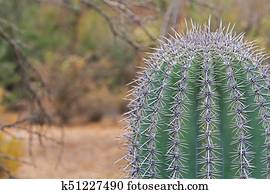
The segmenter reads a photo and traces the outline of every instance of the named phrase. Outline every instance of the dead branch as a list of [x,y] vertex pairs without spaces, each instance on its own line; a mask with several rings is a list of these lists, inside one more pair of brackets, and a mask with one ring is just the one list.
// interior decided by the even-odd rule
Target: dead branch
[[[10,137],[20,139],[19,135],[15,133],[14,129],[17,130],[24,131],[32,138],[34,136],[38,138],[42,147],[42,139],[49,141],[61,146],[61,153],[63,149],[64,141],[63,131],[61,129],[61,136],[60,141],[52,137],[48,136],[40,131],[32,131],[31,126],[38,124],[41,126],[45,124],[51,124],[52,122],[51,117],[47,113],[42,103],[41,99],[36,90],[32,87],[31,83],[34,81],[38,81],[41,85],[42,89],[46,92],[46,86],[42,79],[41,75],[40,75],[29,61],[27,57],[23,53],[19,45],[16,40],[6,33],[5,33],[4,29],[0,26],[0,39],[6,42],[9,47],[11,48],[14,53],[15,58],[19,71],[20,76],[21,74],[22,80],[22,85],[26,90],[26,91],[30,97],[29,102],[30,100],[30,105],[34,105],[33,109],[38,108],[38,113],[23,119],[21,119],[13,123],[5,125],[0,125],[0,133],[4,133]],[[0,153],[0,160],[8,160],[17,161],[23,164],[31,164],[26,161],[20,160]],[[0,171],[6,174],[10,178],[12,178],[11,172],[3,166],[0,166]],[[30,157],[32,150],[32,139],[29,139],[28,144],[29,151]],[[58,159],[57,163],[61,161]],[[57,158],[61,158],[60,156]],[[32,165],[34,164],[32,161]]]
[[8,178],[15,178],[11,173],[10,171],[0,164],[0,172],[6,174]]
[[39,118],[39,122],[43,123],[48,122],[46,123],[51,123],[51,119],[47,113],[46,114],[45,108],[44,108],[40,98],[37,93],[31,85],[32,80],[38,81],[41,83],[41,87],[45,88],[45,84],[41,76],[36,70],[30,63],[25,55],[24,55],[16,41],[6,33],[4,31],[0,26],[0,39],[4,40],[10,47],[13,51],[15,55],[16,60],[22,79],[22,83],[26,90],[30,96],[32,102],[34,102],[37,106],[42,116]]
[[11,161],[19,163],[26,165],[34,166],[33,163],[32,163],[28,161],[22,160],[18,158],[7,155],[3,153],[0,153],[0,156],[1,160]]
[[115,37],[118,37],[130,45],[136,50],[139,50],[140,48],[140,46],[135,42],[125,35],[124,35],[118,31],[114,24],[109,15],[108,15],[100,8],[97,5],[90,1],[86,0],[81,0],[81,3],[88,7],[88,8],[92,8],[94,10],[104,18],[108,25],[112,33]]
[[124,4],[116,1],[108,0],[103,0],[105,3],[106,4],[111,7],[114,7],[126,16],[127,16],[127,18],[140,27],[143,31],[149,38],[151,41],[155,41],[155,37],[146,29],[141,20],[137,15],[133,13],[131,9],[130,9]]
[[23,127],[22,125],[26,124],[26,125],[30,123],[31,122],[31,118],[27,118],[15,122],[11,124],[4,125],[0,125],[0,132],[3,131],[7,132],[7,130],[12,137],[17,137],[13,134],[7,129],[15,129],[23,131],[25,131],[30,134],[35,135],[40,138],[50,141],[56,144],[61,145],[63,144],[63,139],[62,139],[59,141],[56,139],[48,136],[37,131],[32,131],[34,130],[29,129],[29,127]]
[[184,5],[184,0],[172,0],[168,7],[164,17],[163,24],[161,31],[161,35],[162,37],[167,35],[169,33],[170,29],[173,29],[177,31],[179,30],[178,27],[181,15],[182,8]]
[[[136,52],[142,50],[142,46],[140,45],[130,37],[127,33],[120,31],[120,29],[118,25],[114,22],[111,16],[107,14],[104,10],[97,5],[97,4],[90,0],[79,0],[80,4],[88,8],[93,10],[101,16],[105,21],[114,37],[118,38],[122,40],[133,48]],[[150,33],[143,25],[142,23],[136,15],[129,9],[125,6],[126,7],[122,7],[125,5],[117,2],[109,1],[104,1],[110,8],[114,7],[120,10],[125,12],[132,21],[142,28],[142,29],[151,40],[154,40],[154,38]],[[72,6],[72,2],[69,0],[56,0],[52,1],[44,0],[35,0],[40,3],[43,2],[53,3],[64,6],[65,7],[73,11],[79,12],[77,11],[79,10],[75,10]]]
[[[59,146],[59,153],[57,157],[56,163],[56,167],[60,164],[63,152],[64,146],[64,130],[61,130],[61,136],[59,140],[54,137],[49,136],[45,133],[41,133],[43,132],[39,130],[33,130],[31,126],[29,126],[29,124],[32,119],[31,118],[27,118],[15,122],[11,124],[4,125],[0,125],[0,133],[2,132],[12,137],[12,138],[21,139],[25,139],[23,138],[18,137],[18,133],[16,133],[17,130],[21,132],[25,132],[25,134],[28,134],[28,153],[31,160],[32,161],[26,161],[0,152],[0,161],[14,161],[24,165],[30,165],[36,167],[35,160],[34,162],[33,147],[33,142],[34,138],[37,138],[41,147],[45,148],[43,144],[43,140],[54,143],[55,145]],[[0,172],[4,172],[9,178],[14,177],[8,169],[4,167],[3,167],[0,162]]]

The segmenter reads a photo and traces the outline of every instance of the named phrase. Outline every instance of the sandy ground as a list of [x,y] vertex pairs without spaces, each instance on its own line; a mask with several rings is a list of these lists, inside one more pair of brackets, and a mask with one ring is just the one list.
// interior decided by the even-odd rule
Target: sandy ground
[[[32,158],[29,155],[22,159],[29,161],[33,161],[36,166],[26,165],[21,166],[17,173],[17,178],[124,178],[125,174],[122,169],[126,165],[124,161],[114,163],[124,155],[124,151],[123,142],[121,138],[123,131],[120,126],[113,124],[92,124],[85,126],[81,126],[65,127],[65,145],[61,156],[61,160],[57,168],[56,166],[61,147],[55,145],[51,143],[45,142],[44,146],[40,146],[37,140],[33,141],[33,151]],[[57,135],[58,128],[54,127],[50,129],[47,129],[49,133]],[[27,153],[28,148],[25,148]]]

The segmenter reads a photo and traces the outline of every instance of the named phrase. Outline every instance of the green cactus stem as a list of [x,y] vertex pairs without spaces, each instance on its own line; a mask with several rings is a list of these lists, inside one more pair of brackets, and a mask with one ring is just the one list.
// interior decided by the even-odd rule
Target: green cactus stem
[[230,26],[226,27],[221,26],[215,30],[211,30],[210,25],[202,26],[196,25],[192,23],[190,28],[183,34],[176,34],[169,39],[162,41],[159,48],[145,60],[147,67],[139,74],[134,87],[131,93],[132,99],[129,104],[129,111],[126,115],[128,120],[128,153],[126,157],[129,162],[129,178],[205,178],[209,179],[218,178],[270,178],[270,79],[265,54],[262,50],[258,50],[254,44],[244,40],[243,34],[236,34]]

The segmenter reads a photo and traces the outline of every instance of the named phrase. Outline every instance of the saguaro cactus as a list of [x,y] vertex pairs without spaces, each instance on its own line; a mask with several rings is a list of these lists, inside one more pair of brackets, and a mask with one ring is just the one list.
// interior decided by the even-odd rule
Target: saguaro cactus
[[147,64],[146,69],[139,74],[134,87],[131,93],[132,99],[129,105],[130,110],[127,114],[129,125],[128,139],[129,143],[127,159],[130,163],[130,178],[137,178],[270,178],[270,81],[265,63],[266,59],[264,52],[255,48],[253,43],[245,42],[243,34],[234,34],[233,28],[221,26],[212,32],[210,25],[202,26],[191,24],[191,28],[184,34],[177,34],[161,42],[161,46],[145,60]]

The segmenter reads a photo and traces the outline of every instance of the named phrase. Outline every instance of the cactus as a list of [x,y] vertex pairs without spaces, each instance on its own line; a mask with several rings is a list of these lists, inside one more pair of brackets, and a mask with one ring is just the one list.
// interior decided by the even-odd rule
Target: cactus
[[190,28],[183,34],[176,33],[168,39],[161,40],[161,46],[145,60],[147,67],[139,74],[134,87],[131,92],[132,99],[129,104],[129,111],[126,115],[128,120],[128,153],[126,157],[129,162],[129,178],[205,178],[209,179],[216,178],[270,178],[270,80],[266,64],[266,55],[262,50],[258,50],[255,44],[246,41],[243,34],[237,34],[233,32],[233,27],[223,27],[222,22],[216,30],[212,30],[210,24],[202,26],[192,23]]

